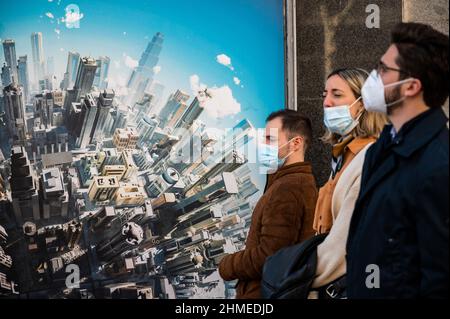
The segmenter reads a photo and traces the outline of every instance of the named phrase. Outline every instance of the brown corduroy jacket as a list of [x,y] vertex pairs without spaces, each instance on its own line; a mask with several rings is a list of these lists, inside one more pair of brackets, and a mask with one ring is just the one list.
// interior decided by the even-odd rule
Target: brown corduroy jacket
[[224,257],[219,266],[219,271],[222,278],[227,281],[238,279],[237,298],[242,299],[250,299],[261,298],[260,287],[263,267],[266,259],[282,248],[297,244],[314,235],[313,224],[315,207],[318,194],[315,181],[310,163],[304,162],[290,165],[281,168],[274,174],[269,175],[265,191],[255,207],[245,249],[237,253]]

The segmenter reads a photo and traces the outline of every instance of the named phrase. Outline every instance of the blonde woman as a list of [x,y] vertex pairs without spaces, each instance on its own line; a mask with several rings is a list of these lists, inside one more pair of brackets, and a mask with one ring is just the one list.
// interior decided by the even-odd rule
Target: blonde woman
[[352,68],[334,70],[328,77],[323,93],[324,121],[327,131],[322,140],[332,145],[332,172],[328,181],[320,190],[315,212],[314,228],[318,234],[329,233],[325,239],[317,248],[317,261],[316,276],[311,287],[317,290],[318,298],[345,298],[345,274],[346,270],[345,255],[345,249],[350,220],[359,191],[362,168],[366,151],[378,137],[387,122],[387,118],[380,113],[367,112],[364,108],[361,96],[361,89],[368,75],[365,70]]

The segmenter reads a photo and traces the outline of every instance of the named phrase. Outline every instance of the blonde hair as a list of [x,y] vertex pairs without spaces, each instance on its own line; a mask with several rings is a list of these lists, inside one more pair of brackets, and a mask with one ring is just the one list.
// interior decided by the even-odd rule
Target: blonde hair
[[[368,112],[364,108],[361,115],[359,118],[359,123],[349,134],[355,137],[359,137],[363,138],[370,137],[374,137],[378,138],[383,128],[388,122],[387,116],[381,113],[373,112]],[[365,70],[357,68],[345,68],[341,69],[338,69],[332,72],[327,78],[328,79],[336,74],[347,83],[355,96],[357,98],[361,97],[361,90],[364,83],[368,76],[368,74]],[[327,129],[326,133],[321,137],[321,141],[333,145],[337,143],[341,136],[331,132]]]

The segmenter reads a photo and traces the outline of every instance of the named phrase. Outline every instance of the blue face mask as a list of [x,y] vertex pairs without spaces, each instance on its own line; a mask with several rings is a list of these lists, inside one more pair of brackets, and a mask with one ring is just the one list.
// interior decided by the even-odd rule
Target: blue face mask
[[355,119],[351,116],[350,109],[355,103],[361,99],[361,96],[349,106],[345,105],[332,107],[328,107],[324,108],[324,123],[330,132],[335,133],[341,136],[344,136],[350,133],[359,123],[359,119]]
[[294,152],[289,153],[288,155],[281,159],[278,157],[279,149],[289,144],[293,139],[291,139],[285,144],[280,147],[276,145],[272,145],[261,143],[258,147],[258,158],[260,165],[260,173],[265,174],[274,174],[278,169],[284,165],[288,157],[294,153]]

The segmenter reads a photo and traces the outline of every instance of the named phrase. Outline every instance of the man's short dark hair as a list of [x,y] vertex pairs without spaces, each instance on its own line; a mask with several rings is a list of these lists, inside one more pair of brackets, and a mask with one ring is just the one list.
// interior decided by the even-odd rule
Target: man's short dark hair
[[448,60],[449,48],[449,37],[428,25],[417,23],[400,23],[392,30],[391,37],[391,43],[395,45],[399,51],[399,55],[396,61],[400,68],[406,73],[402,78],[414,77],[420,80],[422,84],[424,100],[427,106],[434,108],[443,106],[448,96],[449,74],[449,64]]
[[312,140],[312,125],[311,120],[307,117],[302,115],[298,112],[293,110],[284,109],[284,110],[277,111],[270,114],[266,120],[268,122],[277,118],[280,118],[282,122],[282,130],[287,133],[289,140],[299,135],[304,138],[305,146],[306,150],[310,144]]

